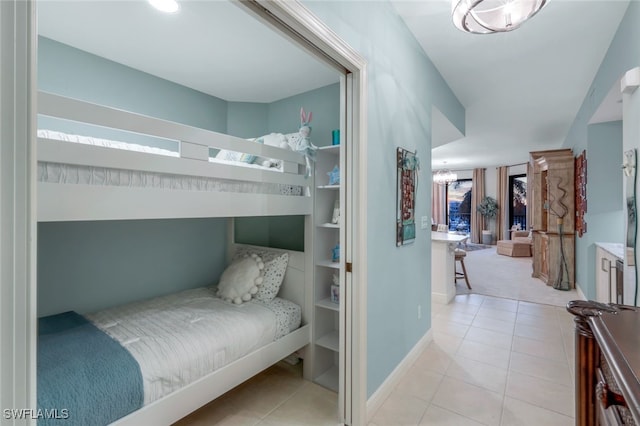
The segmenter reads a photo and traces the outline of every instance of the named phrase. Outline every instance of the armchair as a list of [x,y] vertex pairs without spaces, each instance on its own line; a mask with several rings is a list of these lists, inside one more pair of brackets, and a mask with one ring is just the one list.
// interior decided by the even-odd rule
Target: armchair
[[530,257],[532,254],[533,245],[531,233],[530,231],[525,231],[511,230],[511,240],[499,240],[497,243],[497,253],[502,255],[514,257]]
[[524,243],[532,244],[532,238],[531,231],[521,230],[512,230],[511,233],[511,240],[514,241]]

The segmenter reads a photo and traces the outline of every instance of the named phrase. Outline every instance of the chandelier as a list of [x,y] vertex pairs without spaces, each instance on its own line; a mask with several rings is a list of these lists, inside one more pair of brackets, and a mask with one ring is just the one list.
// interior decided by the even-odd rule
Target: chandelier
[[447,185],[457,180],[457,174],[448,169],[442,169],[436,171],[433,175],[433,182],[442,185]]
[[459,29],[466,32],[479,34],[483,34],[512,31],[518,28],[526,21],[532,17],[542,9],[548,2],[548,0],[452,0],[452,15],[455,26]]

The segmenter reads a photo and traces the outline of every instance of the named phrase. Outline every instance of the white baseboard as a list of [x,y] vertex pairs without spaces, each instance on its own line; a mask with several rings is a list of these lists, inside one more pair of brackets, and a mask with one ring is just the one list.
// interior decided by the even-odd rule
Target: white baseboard
[[367,401],[366,414],[367,412],[367,423],[369,423],[377,411],[383,404],[396,386],[433,339],[433,332],[430,328],[421,339],[417,343],[380,386]]
[[576,290],[580,299],[583,300],[587,300],[587,299],[578,283],[576,281]]
[[445,305],[449,303],[449,301],[447,299],[447,295],[439,293],[436,293],[432,292],[432,302],[439,304]]

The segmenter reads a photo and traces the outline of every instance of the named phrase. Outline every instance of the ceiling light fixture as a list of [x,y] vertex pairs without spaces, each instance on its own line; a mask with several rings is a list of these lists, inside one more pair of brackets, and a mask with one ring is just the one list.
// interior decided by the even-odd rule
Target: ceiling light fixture
[[457,174],[448,169],[440,169],[433,173],[433,182],[442,185],[447,185],[457,180]]
[[455,26],[459,29],[466,32],[478,34],[486,34],[500,32],[506,32],[514,30],[518,28],[525,22],[541,10],[548,2],[548,0],[452,0],[452,15]]
[[181,8],[176,0],[147,0],[156,9],[165,13],[176,13]]

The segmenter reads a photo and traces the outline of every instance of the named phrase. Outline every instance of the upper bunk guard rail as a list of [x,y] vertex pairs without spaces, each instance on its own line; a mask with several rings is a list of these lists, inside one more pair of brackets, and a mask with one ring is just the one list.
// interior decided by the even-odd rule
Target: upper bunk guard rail
[[[55,181],[42,180],[38,182],[38,218],[39,222],[216,217],[291,215],[310,215],[313,207],[312,190],[314,183],[313,176],[305,178],[306,159],[299,153],[207,130],[46,93],[39,92],[39,113],[47,116],[150,136],[180,141],[181,158],[79,143],[72,143],[46,138],[38,138],[38,162],[45,164],[43,171],[47,171],[46,164],[56,164],[97,168],[96,176],[106,176],[102,169],[115,171],[113,181],[93,180],[93,171],[89,170],[83,176],[90,176],[89,181]],[[282,171],[275,168],[245,167],[238,162],[209,162],[209,147],[241,152],[282,161]],[[148,180],[142,185],[126,177],[121,181],[119,176],[128,176],[128,172],[148,174],[153,184],[147,186]],[[166,185],[163,176],[170,180],[177,178],[174,184]],[[220,183],[207,188],[207,179]],[[279,189],[267,185],[282,185]],[[190,186],[192,176],[194,180],[195,186]]]
[[176,161],[176,157],[171,157],[148,153],[122,150],[97,146],[72,143],[67,143],[38,138],[38,160],[47,162],[140,171],[181,175],[270,183],[297,185],[305,187],[310,185],[310,181],[301,174],[297,175],[264,169],[257,169],[220,163],[212,163],[186,158]]
[[208,161],[208,148],[224,149],[281,160],[301,165],[305,164],[304,157],[298,153],[257,143],[240,138],[216,132],[126,111],[40,91],[38,95],[38,113],[51,117],[70,120],[110,128],[179,141],[181,146],[181,157]]

